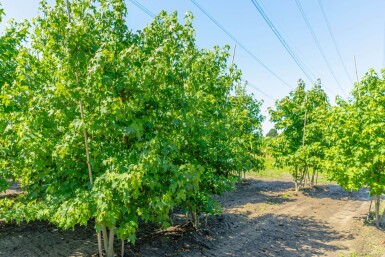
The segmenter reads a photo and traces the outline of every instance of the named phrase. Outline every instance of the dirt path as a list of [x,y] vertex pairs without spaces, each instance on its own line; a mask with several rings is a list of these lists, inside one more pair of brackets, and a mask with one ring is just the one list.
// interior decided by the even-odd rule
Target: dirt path
[[[368,195],[365,189],[355,193],[348,193],[336,185],[323,185],[296,195],[292,189],[293,184],[288,179],[270,180],[250,176],[249,180],[239,185],[237,191],[228,193],[219,198],[223,208],[223,215],[208,218],[208,222],[198,231],[194,231],[190,225],[186,225],[180,214],[173,217],[176,225],[165,231],[157,230],[150,226],[143,226],[138,235],[138,240],[135,246],[126,249],[127,256],[211,256],[215,257],[230,256],[297,256],[301,257],[314,256],[378,257],[385,256],[385,232],[379,230],[372,226],[363,225],[362,220],[369,207]],[[95,237],[92,228],[78,228],[74,231],[63,232],[43,223],[25,224],[19,227],[0,223],[0,256],[91,256],[96,253]]]

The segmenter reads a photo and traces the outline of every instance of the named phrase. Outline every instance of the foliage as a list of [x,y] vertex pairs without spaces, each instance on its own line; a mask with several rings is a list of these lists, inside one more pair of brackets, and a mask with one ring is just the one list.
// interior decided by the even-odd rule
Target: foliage
[[[232,189],[239,172],[263,167],[260,158],[261,126],[260,103],[245,93],[244,85],[240,83],[240,71],[234,66],[228,67],[229,48],[200,49],[196,48],[191,14],[186,14],[184,26],[178,22],[176,13],[169,15],[163,12],[143,30],[132,34],[125,25],[126,8],[122,0],[76,0],[67,8],[65,0],[57,0],[55,6],[48,5],[44,0],[41,4],[41,15],[34,20],[28,48],[17,57],[16,77],[12,85],[6,84],[1,92],[3,105],[12,112],[7,116],[12,130],[17,136],[11,145],[18,148],[20,154],[11,156],[10,163],[16,165],[24,193],[16,203],[1,214],[8,220],[25,220],[46,219],[63,228],[70,228],[78,224],[87,224],[90,219],[96,219],[96,230],[105,233],[107,227],[120,238],[133,242],[140,221],[153,222],[165,227],[170,224],[169,213],[175,206],[189,209],[195,213],[218,211],[218,205],[211,196]],[[88,163],[87,150],[91,158]]]
[[309,175],[309,168],[313,168],[312,182],[314,182],[314,175],[319,170],[326,146],[319,126],[322,122],[321,115],[326,112],[330,107],[327,96],[321,87],[320,80],[311,90],[305,91],[305,85],[303,81],[299,81],[298,87],[286,97],[276,102],[275,109],[270,109],[271,120],[275,125],[276,129],[282,131],[278,136],[269,141],[269,147],[273,156],[276,160],[276,164],[281,167],[285,166],[290,167],[292,174],[296,184],[296,189],[298,189],[298,183],[302,183]]
[[[325,128],[329,146],[324,167],[328,170],[333,180],[345,188],[351,190],[357,190],[364,186],[368,186],[371,196],[378,196],[384,193],[385,185],[385,173],[383,172],[385,165],[385,135],[384,130],[385,122],[383,118],[385,115],[385,82],[384,78],[385,72],[382,70],[381,77],[371,69],[358,84],[357,82],[352,92],[352,97],[347,101],[338,98],[337,105],[332,110],[327,120]],[[378,207],[376,212],[378,217]]]
[[278,136],[278,132],[277,129],[273,128],[271,129],[270,129],[268,133],[267,132],[266,137],[274,138],[274,137]]
[[[0,92],[4,85],[10,85],[12,84],[16,74],[17,60],[19,53],[24,50],[22,45],[26,38],[28,29],[28,22],[17,23],[10,21],[7,28],[0,36]],[[15,135],[14,131],[11,129],[8,116],[11,110],[4,105],[0,103],[0,133],[3,137],[0,137],[0,192],[4,191],[9,185],[6,179],[12,179],[14,176],[13,168],[9,160],[11,156],[17,155],[16,149],[12,145]],[[0,23],[4,12],[0,7]]]

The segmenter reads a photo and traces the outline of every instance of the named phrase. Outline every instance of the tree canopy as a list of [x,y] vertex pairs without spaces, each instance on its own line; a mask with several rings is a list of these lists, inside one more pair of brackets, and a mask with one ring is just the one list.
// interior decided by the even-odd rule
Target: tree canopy
[[324,153],[325,144],[322,132],[319,128],[318,129],[321,115],[330,109],[330,105],[327,96],[323,90],[320,81],[311,89],[306,91],[304,82],[300,80],[296,89],[290,92],[288,96],[276,102],[275,107],[270,109],[271,120],[275,125],[276,129],[282,131],[279,135],[271,140],[270,145],[273,157],[275,157],[277,165],[290,168],[297,187],[309,176],[309,168],[313,168],[313,175],[311,181],[313,181],[315,173],[319,170]]
[[[41,219],[48,220],[63,228],[71,228],[78,224],[85,225],[91,220],[96,220],[96,230],[103,232],[104,242],[109,241],[106,229],[110,230],[110,242],[116,234],[120,239],[134,241],[139,222],[153,222],[165,227],[170,224],[169,212],[177,206],[197,214],[218,212],[218,205],[212,196],[233,188],[239,172],[263,167],[259,157],[262,134],[261,125],[260,103],[246,93],[240,79],[241,73],[234,65],[228,66],[229,48],[200,49],[196,47],[191,13],[187,13],[184,25],[178,21],[176,13],[169,14],[162,12],[144,30],[133,33],[125,26],[126,7],[123,0],[77,0],[68,5],[66,1],[57,0],[55,6],[51,6],[45,1],[41,1],[41,15],[33,19],[28,46],[17,54],[14,78],[3,86],[1,96],[3,109],[8,110],[2,129],[15,132],[13,137],[0,137],[9,146],[17,149],[18,154],[7,156],[4,161],[17,169],[16,179],[20,180],[24,194],[10,202],[3,202],[1,216],[7,220],[26,221]],[[105,245],[107,253],[112,256],[111,247]]]

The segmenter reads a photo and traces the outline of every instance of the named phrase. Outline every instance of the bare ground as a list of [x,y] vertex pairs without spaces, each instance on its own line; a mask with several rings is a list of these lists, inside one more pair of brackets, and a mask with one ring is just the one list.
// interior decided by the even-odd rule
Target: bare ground
[[[270,257],[277,256],[299,257],[316,256],[359,257],[378,257],[385,256],[385,232],[362,222],[369,207],[369,198],[367,192],[363,189],[358,192],[349,193],[335,185],[323,185],[308,189],[296,195],[292,188],[294,184],[288,179],[272,179],[249,177],[247,181],[239,184],[236,191],[227,193],[219,198],[223,208],[223,215],[209,217],[206,225],[203,218],[201,230],[195,231],[190,224],[186,224],[181,215],[175,214],[173,218],[175,225],[166,230],[160,230],[148,225],[142,226],[138,234],[138,240],[135,246],[126,246],[126,256],[264,256]],[[96,256],[96,237],[92,227],[80,227],[70,231],[62,231],[44,222],[33,222],[35,223],[17,225],[0,223],[0,256],[28,257],[47,256]],[[117,242],[116,249],[121,249]]]

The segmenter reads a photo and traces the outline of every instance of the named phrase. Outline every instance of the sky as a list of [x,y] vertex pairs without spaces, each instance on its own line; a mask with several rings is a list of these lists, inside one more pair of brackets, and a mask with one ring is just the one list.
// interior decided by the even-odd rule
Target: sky
[[[251,0],[212,0],[208,1],[194,0],[243,46],[238,45],[235,54],[235,62],[243,73],[243,79],[253,85],[248,87],[248,92],[253,93],[258,100],[263,100],[262,112],[266,117],[263,127],[264,133],[274,126],[268,120],[267,108],[274,106],[275,101],[288,95],[291,90],[296,87],[298,79],[303,79],[307,84],[307,88],[311,87],[315,79],[320,78],[323,86],[333,104],[336,94],[346,99],[356,80],[356,72],[354,58],[356,59],[358,79],[360,78],[371,68],[379,72],[385,65],[385,0],[379,0],[263,0],[256,0],[281,36],[292,50],[310,79],[305,74],[289,54],[263,18]],[[236,42],[215,24],[189,0],[170,0],[166,1],[152,0],[135,0],[157,15],[162,9],[169,12],[177,11],[182,23],[184,14],[190,10],[194,16],[194,26],[196,31],[197,45],[202,48],[211,48],[216,45],[220,46],[229,45],[233,49]],[[0,0],[6,14],[5,18],[0,26],[0,33],[4,30],[7,20],[12,18],[18,21],[32,18],[38,14],[39,0]],[[127,0],[128,14],[126,18],[128,27],[134,31],[144,28],[153,19],[128,0]],[[314,33],[320,49],[318,47],[302,16],[296,1],[300,4]],[[323,15],[320,3],[323,7],[337,46],[337,52]],[[255,57],[259,59],[263,65],[256,61]],[[272,71],[275,75],[268,71],[265,67]],[[52,4],[55,0],[49,0]],[[346,74],[343,64],[346,68]]]

